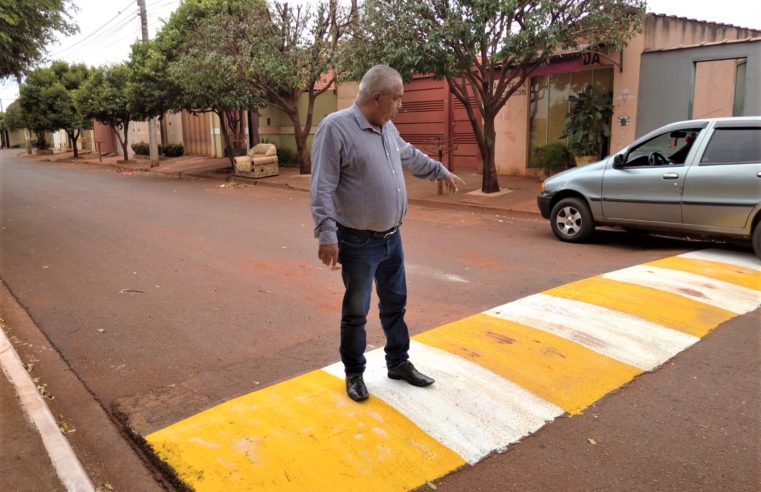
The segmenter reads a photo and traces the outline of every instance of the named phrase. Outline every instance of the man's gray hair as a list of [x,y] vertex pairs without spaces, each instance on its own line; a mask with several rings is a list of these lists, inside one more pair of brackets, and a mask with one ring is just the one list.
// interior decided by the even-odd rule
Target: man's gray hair
[[398,71],[386,65],[379,64],[374,66],[367,71],[360,82],[358,96],[359,100],[366,100],[372,97],[376,93],[384,94],[393,90],[397,83],[403,80]]

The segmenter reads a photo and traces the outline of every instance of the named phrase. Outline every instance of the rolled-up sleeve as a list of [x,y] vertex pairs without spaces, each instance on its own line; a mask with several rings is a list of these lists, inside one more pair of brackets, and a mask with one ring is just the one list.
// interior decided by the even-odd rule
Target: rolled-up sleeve
[[336,229],[337,231],[334,195],[339,182],[341,167],[341,141],[337,134],[337,130],[331,123],[330,118],[326,118],[318,128],[312,146],[311,210],[315,226],[314,233],[319,240],[319,244],[333,244],[337,243]]

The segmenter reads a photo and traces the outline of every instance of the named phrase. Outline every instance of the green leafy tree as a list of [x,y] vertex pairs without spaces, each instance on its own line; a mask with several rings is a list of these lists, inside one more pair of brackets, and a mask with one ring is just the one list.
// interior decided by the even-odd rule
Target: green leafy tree
[[45,133],[57,130],[50,117],[55,103],[55,97],[61,94],[57,91],[55,74],[49,69],[36,69],[29,74],[19,89],[19,101],[22,112],[22,118],[24,126],[36,134],[37,148],[46,148]]
[[361,35],[355,53],[355,67],[358,73],[375,63],[382,61],[396,68],[408,79],[415,73],[430,73],[447,81],[450,91],[465,107],[483,159],[483,178],[482,191],[488,193],[499,191],[495,161],[495,118],[511,96],[522,87],[536,69],[547,64],[562,51],[579,48],[581,44],[597,47],[620,48],[638,31],[644,12],[643,0],[369,0],[364,5]]
[[0,0],[0,80],[13,76],[20,82],[21,75],[29,70],[44,57],[45,47],[55,41],[57,33],[72,34],[78,31],[77,26],[70,21],[71,13],[76,10],[70,0]]
[[570,111],[566,114],[565,133],[560,138],[567,137],[569,148],[577,155],[600,157],[603,153],[603,144],[611,134],[611,128],[610,124],[613,112],[612,94],[599,89],[592,85],[588,85],[582,92],[569,96],[571,107]]
[[128,160],[128,132],[130,121],[137,119],[137,115],[133,113],[129,98],[129,80],[130,70],[126,63],[100,67],[92,69],[89,77],[75,93],[74,99],[76,105],[85,117],[96,120],[111,127],[115,132],[123,151],[124,160]]
[[[181,4],[158,34],[153,45],[143,52],[133,47],[133,63],[137,69],[145,69],[155,82],[150,82],[149,93],[153,101],[163,99],[165,106],[149,102],[144,112],[156,114],[161,109],[186,110],[194,113],[213,112],[218,116],[226,151],[232,165],[234,156],[245,150],[244,127],[244,110],[256,110],[265,104],[261,94],[245,80],[249,57],[243,50],[246,31],[242,25],[255,17],[255,13],[266,11],[264,0],[187,0]],[[156,54],[150,53],[155,48]]]
[[8,130],[5,120],[5,113],[0,111],[0,148],[5,148],[10,146]]
[[177,109],[181,91],[180,87],[170,75],[168,69],[169,61],[165,52],[161,50],[156,40],[138,42],[133,45],[131,54],[128,64],[130,69],[129,84],[129,96],[134,114],[141,120],[147,120],[154,117],[161,117],[169,111]]
[[87,119],[74,104],[74,94],[86,79],[89,71],[84,64],[70,65],[63,61],[56,61],[50,67],[34,70],[27,77],[20,89],[20,102],[25,114],[28,127],[37,133],[39,142],[44,141],[44,131],[54,132],[60,129],[64,129],[72,144],[74,156],[78,156],[77,142],[82,129],[91,129],[91,120]]
[[5,126],[10,132],[14,132],[26,128],[19,100],[16,100],[7,107],[3,120]]
[[[340,6],[337,0],[322,0],[314,10],[298,6],[294,7],[285,2],[274,2],[270,5],[269,14],[258,18],[260,24],[263,18],[267,22],[259,29],[249,30],[247,52],[252,53],[247,78],[254,87],[265,95],[269,104],[285,113],[292,122],[297,150],[297,158],[302,175],[311,173],[311,163],[307,145],[307,141],[313,122],[314,107],[316,98],[331,88],[341,68],[340,63],[345,38],[351,26],[350,11]],[[305,112],[300,107],[300,99],[303,94],[307,95]]]

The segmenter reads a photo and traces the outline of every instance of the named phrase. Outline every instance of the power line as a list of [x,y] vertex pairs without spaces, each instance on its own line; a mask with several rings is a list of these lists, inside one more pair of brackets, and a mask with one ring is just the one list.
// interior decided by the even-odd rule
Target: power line
[[[134,9],[128,12],[126,9],[131,5],[135,6],[131,0],[130,2],[120,9],[117,14],[95,30],[83,38],[71,45],[58,51],[50,56],[53,58],[59,56],[63,53],[69,51],[78,46],[97,34],[108,26],[112,22],[126,12],[130,15],[136,14],[138,10]],[[109,31],[102,33],[92,40],[94,41]],[[110,31],[113,26],[108,29]]]

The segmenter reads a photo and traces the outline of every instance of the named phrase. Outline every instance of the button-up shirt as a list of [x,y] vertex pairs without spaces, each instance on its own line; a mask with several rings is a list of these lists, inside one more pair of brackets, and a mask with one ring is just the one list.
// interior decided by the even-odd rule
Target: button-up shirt
[[358,106],[355,104],[349,108],[330,114],[319,125],[313,142],[312,153],[311,207],[315,226],[315,235],[321,244],[337,244],[337,223],[349,228],[382,232],[400,225],[407,209],[407,195],[402,166],[419,178],[432,180],[445,179],[451,174],[441,163],[429,157],[402,139],[398,131],[391,121],[386,122],[378,132],[368,121]]

